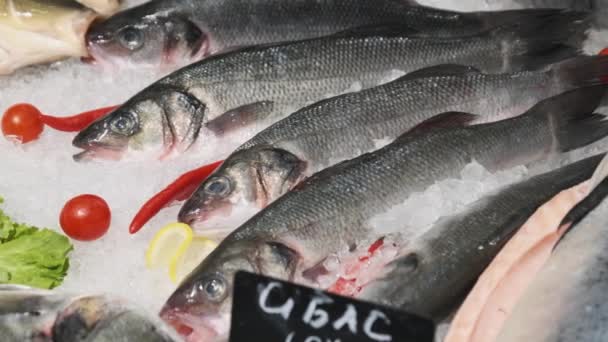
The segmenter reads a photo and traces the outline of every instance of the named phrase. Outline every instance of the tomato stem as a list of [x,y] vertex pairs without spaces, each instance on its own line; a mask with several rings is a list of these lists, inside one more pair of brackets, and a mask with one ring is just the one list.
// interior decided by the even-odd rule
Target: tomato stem
[[104,116],[116,109],[119,106],[111,106],[85,112],[75,115],[67,117],[58,117],[41,114],[41,119],[45,125],[57,130],[67,132],[77,132],[82,130],[87,127],[93,122],[99,118]]
[[183,174],[165,188],[151,198],[142,206],[133,219],[128,230],[131,234],[135,234],[151,219],[164,208],[169,206],[174,202],[187,200],[200,184],[212,173],[216,170],[223,161],[218,161],[211,164],[206,165]]

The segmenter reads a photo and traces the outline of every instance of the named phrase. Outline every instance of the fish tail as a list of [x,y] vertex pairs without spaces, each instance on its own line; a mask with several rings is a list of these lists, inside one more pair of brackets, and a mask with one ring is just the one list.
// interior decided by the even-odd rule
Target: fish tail
[[604,84],[608,84],[608,56],[581,56],[564,61],[557,64],[552,67],[551,70],[558,83],[566,89],[570,89]]
[[542,102],[533,109],[539,114],[547,115],[555,139],[557,150],[561,152],[567,152],[588,145],[608,136],[608,121],[605,116],[594,112],[600,104],[607,88],[603,86],[595,86],[597,87],[582,88],[551,98]]
[[494,36],[503,42],[503,49],[509,61],[507,63],[518,67],[523,70],[531,70],[543,68],[547,65],[561,61],[567,58],[571,58],[582,54],[583,44],[587,37],[587,31],[590,26],[589,15],[581,12],[563,11],[558,14],[549,16],[539,17],[502,26],[493,31]]
[[557,9],[544,8],[540,9],[510,10],[491,12],[478,12],[473,14],[478,16],[486,28],[492,28],[514,23],[540,19],[556,15],[565,11],[562,9]]
[[558,246],[568,233],[575,229],[577,224],[582,220],[608,197],[608,181],[606,180],[608,177],[608,157],[605,155],[596,169],[590,181],[589,189],[589,193],[583,201],[582,201],[567,214],[560,224],[559,227],[569,224],[569,227],[567,231],[555,245],[554,250]]

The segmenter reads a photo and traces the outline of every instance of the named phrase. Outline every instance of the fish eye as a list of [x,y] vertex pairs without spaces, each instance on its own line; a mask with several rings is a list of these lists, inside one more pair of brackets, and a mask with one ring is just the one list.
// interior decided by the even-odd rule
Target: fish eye
[[130,135],[134,133],[137,123],[135,118],[132,113],[127,113],[114,117],[110,123],[110,126],[113,131],[119,134]]
[[144,42],[144,33],[139,29],[131,26],[123,29],[119,32],[119,41],[122,46],[132,51],[136,50],[142,47]]
[[229,194],[231,190],[231,185],[229,180],[225,177],[215,177],[208,182],[205,186],[204,191],[210,195],[221,196],[225,196]]
[[226,282],[222,276],[215,275],[204,282],[198,285],[198,292],[203,294],[207,300],[214,302],[218,302],[224,299],[226,295],[227,290],[227,286]]

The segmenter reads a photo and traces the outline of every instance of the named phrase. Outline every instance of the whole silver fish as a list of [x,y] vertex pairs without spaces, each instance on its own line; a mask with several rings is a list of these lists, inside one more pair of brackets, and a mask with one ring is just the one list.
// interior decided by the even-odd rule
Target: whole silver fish
[[155,0],[127,10],[93,26],[87,34],[87,42],[91,56],[96,61],[109,66],[142,65],[169,67],[188,64],[209,55],[237,47],[293,41],[324,36],[348,29],[364,26],[395,23],[405,24],[414,30],[435,35],[458,35],[478,33],[492,27],[538,15],[556,13],[550,10],[509,11],[485,13],[459,13],[418,6],[411,0],[320,0],[316,1],[300,0]]
[[43,342],[47,341],[76,342],[170,342],[177,341],[170,333],[163,330],[163,323],[151,320],[126,307],[114,300],[100,296],[82,296],[78,297],[47,291],[37,290],[25,287],[0,285],[0,339],[4,342]]
[[[608,337],[608,274],[608,236],[606,232],[608,225],[608,202],[605,198],[608,193],[608,183],[604,182],[589,198],[581,203],[573,212],[579,211],[579,217],[585,217],[567,233],[556,247],[553,253],[516,305],[496,341],[502,342],[511,341],[529,341],[548,342],[569,341],[588,342],[605,341]],[[565,222],[571,222],[572,217],[567,217]],[[588,202],[595,202],[590,206]]]
[[[385,276],[366,286],[361,294],[360,298],[395,307],[440,321],[455,309],[479,276],[514,233],[519,229],[538,207],[563,190],[578,184],[590,178],[604,156],[600,154],[501,189],[468,206],[462,213],[442,219],[424,234],[409,243],[402,252],[402,256],[389,265]],[[520,339],[530,341],[534,339]]]
[[[281,196],[304,178],[330,165],[376,149],[379,140],[391,140],[440,113],[453,111],[480,114],[475,123],[490,122],[515,116],[529,109],[541,100],[581,86],[601,84],[608,73],[608,56],[575,58],[555,65],[545,71],[532,71],[504,74],[485,74],[468,67],[447,65],[423,69],[381,86],[340,96],[305,107],[265,129],[240,147],[204,182],[182,208],[178,219],[193,226],[204,223],[207,228],[217,228],[205,221],[219,215],[223,218],[235,209],[235,203],[245,203],[261,209]],[[442,122],[428,122],[428,126],[438,125]]]
[[457,177],[464,166],[475,160],[491,171],[541,159],[553,153],[578,148],[608,135],[608,122],[602,122],[603,116],[590,113],[598,106],[604,92],[604,87],[578,90],[543,101],[522,116],[498,122],[461,128],[431,130],[428,134],[406,134],[380,150],[334,166],[317,173],[256,215],[227,237],[184,281],[167,302],[161,314],[165,320],[176,326],[190,326],[195,334],[202,331],[223,334],[222,325],[230,311],[233,276],[240,269],[284,279],[315,284],[318,266],[331,254],[345,249],[357,250],[363,242],[383,238],[370,226],[370,220],[406,200],[412,193],[424,190],[438,180]]
[[451,39],[425,37],[386,27],[339,34],[329,37],[268,47],[255,47],[210,58],[183,68],[153,84],[130,99],[124,105],[79,133],[74,140],[74,146],[87,150],[75,159],[109,153],[120,156],[127,151],[141,152],[147,149],[159,149],[167,154],[188,150],[197,140],[200,134],[225,134],[253,124],[259,130],[307,104],[347,91],[358,83],[367,88],[383,82],[397,70],[409,72],[428,66],[447,63],[459,63],[473,66],[488,72],[516,71],[541,66],[577,53],[577,49],[563,46],[566,42],[587,26],[584,17],[577,13],[567,13],[505,26],[477,35]]

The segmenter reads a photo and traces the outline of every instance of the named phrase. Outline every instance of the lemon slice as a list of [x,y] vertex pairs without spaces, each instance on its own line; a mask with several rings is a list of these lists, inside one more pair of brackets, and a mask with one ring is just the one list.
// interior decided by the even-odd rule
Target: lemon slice
[[177,283],[184,279],[197,266],[217,247],[217,243],[207,238],[200,236],[195,236],[190,245],[175,261],[175,262],[169,265],[169,278],[175,283]]
[[193,233],[191,228],[187,224],[179,223],[174,223],[166,226],[157,233],[152,240],[146,252],[146,263],[147,267],[151,268],[170,267],[178,262],[183,254],[187,251],[193,239]]

